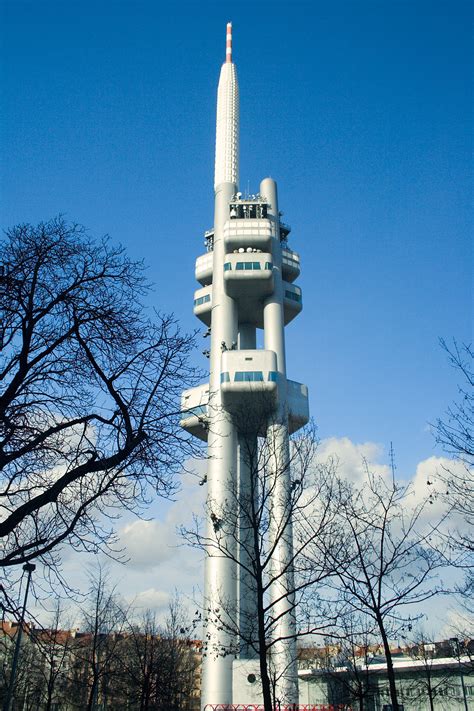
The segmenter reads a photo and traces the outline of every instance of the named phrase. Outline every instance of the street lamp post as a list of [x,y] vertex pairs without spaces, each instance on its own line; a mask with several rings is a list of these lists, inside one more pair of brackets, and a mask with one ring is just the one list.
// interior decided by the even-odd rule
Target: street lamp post
[[32,573],[36,568],[35,564],[27,563],[23,567],[23,571],[27,572],[27,579],[24,600],[20,618],[19,626],[16,638],[16,642],[9,683],[7,696],[3,707],[3,711],[10,711],[15,683],[16,670],[18,662],[22,634],[25,615],[31,577]]
[[459,669],[459,673],[461,682],[465,711],[469,711],[467,702],[466,691],[462,669],[460,654],[459,638],[450,638],[450,641],[455,643]]

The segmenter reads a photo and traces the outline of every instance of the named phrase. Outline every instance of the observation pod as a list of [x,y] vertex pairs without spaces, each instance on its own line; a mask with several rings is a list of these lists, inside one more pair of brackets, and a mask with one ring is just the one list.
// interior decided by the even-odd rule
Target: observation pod
[[194,313],[205,325],[210,326],[211,322],[212,300],[212,290],[210,286],[205,287],[197,290],[194,295]]
[[[230,371],[222,370],[221,375],[223,393],[228,392],[223,397],[227,398],[228,408],[238,413],[243,409],[238,403],[239,398],[235,397],[236,387],[241,388],[240,396],[244,401],[244,395],[248,394],[249,405],[244,410],[246,414],[253,413],[254,418],[258,420],[261,412],[265,411],[270,417],[275,412],[276,404],[276,389],[267,384],[275,379],[278,383],[278,372],[269,370],[266,382],[264,371],[251,371],[247,373],[238,372],[233,374],[234,380],[232,385]],[[209,386],[206,384],[183,391],[181,402],[181,412],[180,425],[188,432],[203,441],[208,441],[209,419]],[[309,422],[309,402],[307,385],[287,379],[286,383],[287,387],[288,428],[289,434],[293,434]],[[260,427],[258,433],[263,436],[264,432]],[[240,385],[247,382],[249,385]]]
[[277,384],[278,378],[276,355],[273,351],[257,350],[237,350],[222,353],[221,372],[221,389],[223,406],[234,415],[234,420],[239,429],[247,431],[249,418],[260,422],[265,417],[270,417],[275,409],[278,390]]
[[209,393],[209,385],[205,384],[183,391],[181,398],[181,414],[180,423],[181,427],[189,433],[202,440],[207,442],[207,435],[209,419],[208,413]]
[[238,300],[240,296],[247,298],[253,296],[259,300],[272,293],[274,289],[273,274],[273,265],[271,253],[263,253],[243,252],[244,253],[228,254],[224,266],[224,279],[227,294]]
[[288,248],[282,247],[282,279],[288,282],[291,283],[300,275],[300,261],[299,254]]
[[[255,645],[241,642],[250,634],[248,620],[256,621],[258,608],[255,587],[247,571],[252,568],[252,560],[241,566],[246,554],[243,543],[246,534],[240,522],[238,532],[230,530],[225,511],[231,492],[250,492],[250,466],[242,456],[244,443],[258,451],[265,439],[280,453],[268,465],[264,475],[275,478],[271,504],[276,529],[284,520],[282,540],[273,540],[275,555],[273,565],[280,587],[270,587],[269,598],[275,622],[272,633],[275,639],[273,656],[277,681],[276,695],[284,705],[298,703],[295,630],[293,613],[292,524],[283,514],[280,502],[288,500],[291,489],[289,466],[289,435],[305,425],[309,418],[308,389],[304,384],[286,379],[285,327],[302,311],[302,290],[296,282],[301,271],[300,256],[288,244],[291,227],[281,221],[275,180],[263,179],[257,193],[243,195],[239,190],[239,93],[236,67],[232,60],[232,26],[228,23],[226,40],[226,59],[221,68],[217,96],[216,139],[214,186],[215,196],[214,224],[204,235],[206,251],[195,258],[195,278],[199,285],[194,294],[193,313],[206,327],[209,382],[182,392],[180,425],[189,433],[207,443],[207,475],[201,483],[206,485],[206,540],[216,541],[217,530],[225,555],[213,544],[208,545],[205,566],[203,663],[201,706],[240,704],[238,679],[233,670],[234,661],[253,663]],[[224,512],[217,528],[215,510]]]
[[213,268],[213,257],[212,252],[204,254],[196,259],[195,268],[195,277],[198,282],[203,286],[207,286],[212,284]]

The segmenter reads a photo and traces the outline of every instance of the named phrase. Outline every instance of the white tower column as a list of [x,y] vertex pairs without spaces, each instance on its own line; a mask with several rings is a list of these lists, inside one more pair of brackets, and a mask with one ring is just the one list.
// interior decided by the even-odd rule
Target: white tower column
[[[237,531],[226,531],[228,523],[222,515],[228,508],[232,492],[236,486],[236,472],[237,468],[235,428],[231,416],[222,406],[220,386],[221,343],[231,344],[237,337],[237,322],[235,302],[226,295],[223,282],[223,226],[228,216],[229,202],[235,191],[233,183],[221,183],[216,190],[215,207],[212,304],[213,308],[210,363],[209,417],[207,484],[208,489],[207,502],[208,513],[207,536],[213,538],[225,536],[230,557],[236,544]],[[237,612],[236,584],[237,576],[236,565],[230,558],[210,549],[205,562],[205,640],[204,651],[206,655],[202,677],[202,706],[213,703],[228,704],[232,702],[232,662],[235,657],[237,641],[228,629],[234,625]]]
[[272,604],[271,616],[277,620],[273,629],[274,644],[272,650],[271,664],[276,680],[276,696],[281,704],[298,703],[298,685],[296,651],[294,603],[293,544],[292,522],[289,516],[291,491],[289,445],[284,325],[282,267],[277,189],[275,181],[267,177],[260,185],[260,191],[269,203],[268,213],[275,226],[272,248],[274,279],[274,292],[264,303],[264,348],[275,352],[277,356],[278,378],[278,407],[268,425],[267,434],[267,443],[270,455],[270,476],[273,476],[272,489],[272,534],[275,547],[271,573],[273,580],[270,592]]
[[223,268],[225,255],[224,226],[229,217],[229,204],[237,189],[238,171],[238,89],[236,72],[231,53],[231,24],[227,25],[226,62],[222,65],[218,88],[216,130],[215,190],[210,368],[208,412],[209,416],[207,486],[207,537],[225,539],[229,555],[225,556],[210,547],[205,565],[204,636],[201,704],[232,704],[232,664],[236,654],[238,643],[231,631],[237,615],[237,564],[231,559],[236,553],[238,531],[227,530],[230,524],[225,515],[237,486],[237,441],[232,416],[223,408],[220,385],[222,347],[230,348],[237,339],[237,314],[235,301],[226,294]]

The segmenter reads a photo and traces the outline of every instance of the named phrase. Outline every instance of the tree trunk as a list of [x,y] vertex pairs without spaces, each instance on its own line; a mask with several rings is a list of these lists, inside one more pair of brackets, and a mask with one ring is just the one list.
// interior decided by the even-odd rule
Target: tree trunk
[[383,643],[386,660],[387,674],[389,685],[391,703],[394,711],[399,711],[399,707],[396,688],[394,671],[392,658],[388,640],[382,617],[377,616],[377,621],[382,639]]
[[54,684],[51,683],[51,678],[49,681],[48,679],[47,692],[47,699],[46,704],[45,711],[51,711],[53,695],[54,691]]
[[262,688],[264,711],[273,711],[273,703],[270,679],[268,670],[267,649],[267,645],[265,625],[265,618],[263,592],[263,583],[261,570],[258,566],[256,574],[257,602],[258,630],[258,641],[259,663]]
[[143,681],[141,692],[140,711],[148,711],[149,707],[150,697],[150,679],[148,674],[146,671]]
[[430,711],[435,711],[434,707],[433,692],[432,688],[430,683],[428,686],[427,692],[428,690],[428,695],[430,707]]
[[260,669],[262,688],[264,711],[273,711],[272,697],[270,680],[268,672],[268,666],[266,656],[265,652],[260,655]]
[[98,688],[98,680],[96,676],[94,676],[87,703],[86,711],[91,711],[96,708],[97,692]]

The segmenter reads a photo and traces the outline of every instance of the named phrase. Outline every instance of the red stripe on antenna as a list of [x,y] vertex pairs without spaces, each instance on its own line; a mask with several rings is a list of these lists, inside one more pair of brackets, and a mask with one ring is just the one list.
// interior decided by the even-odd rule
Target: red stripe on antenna
[[232,24],[230,21],[228,24],[227,22],[226,33],[226,62],[232,62]]

